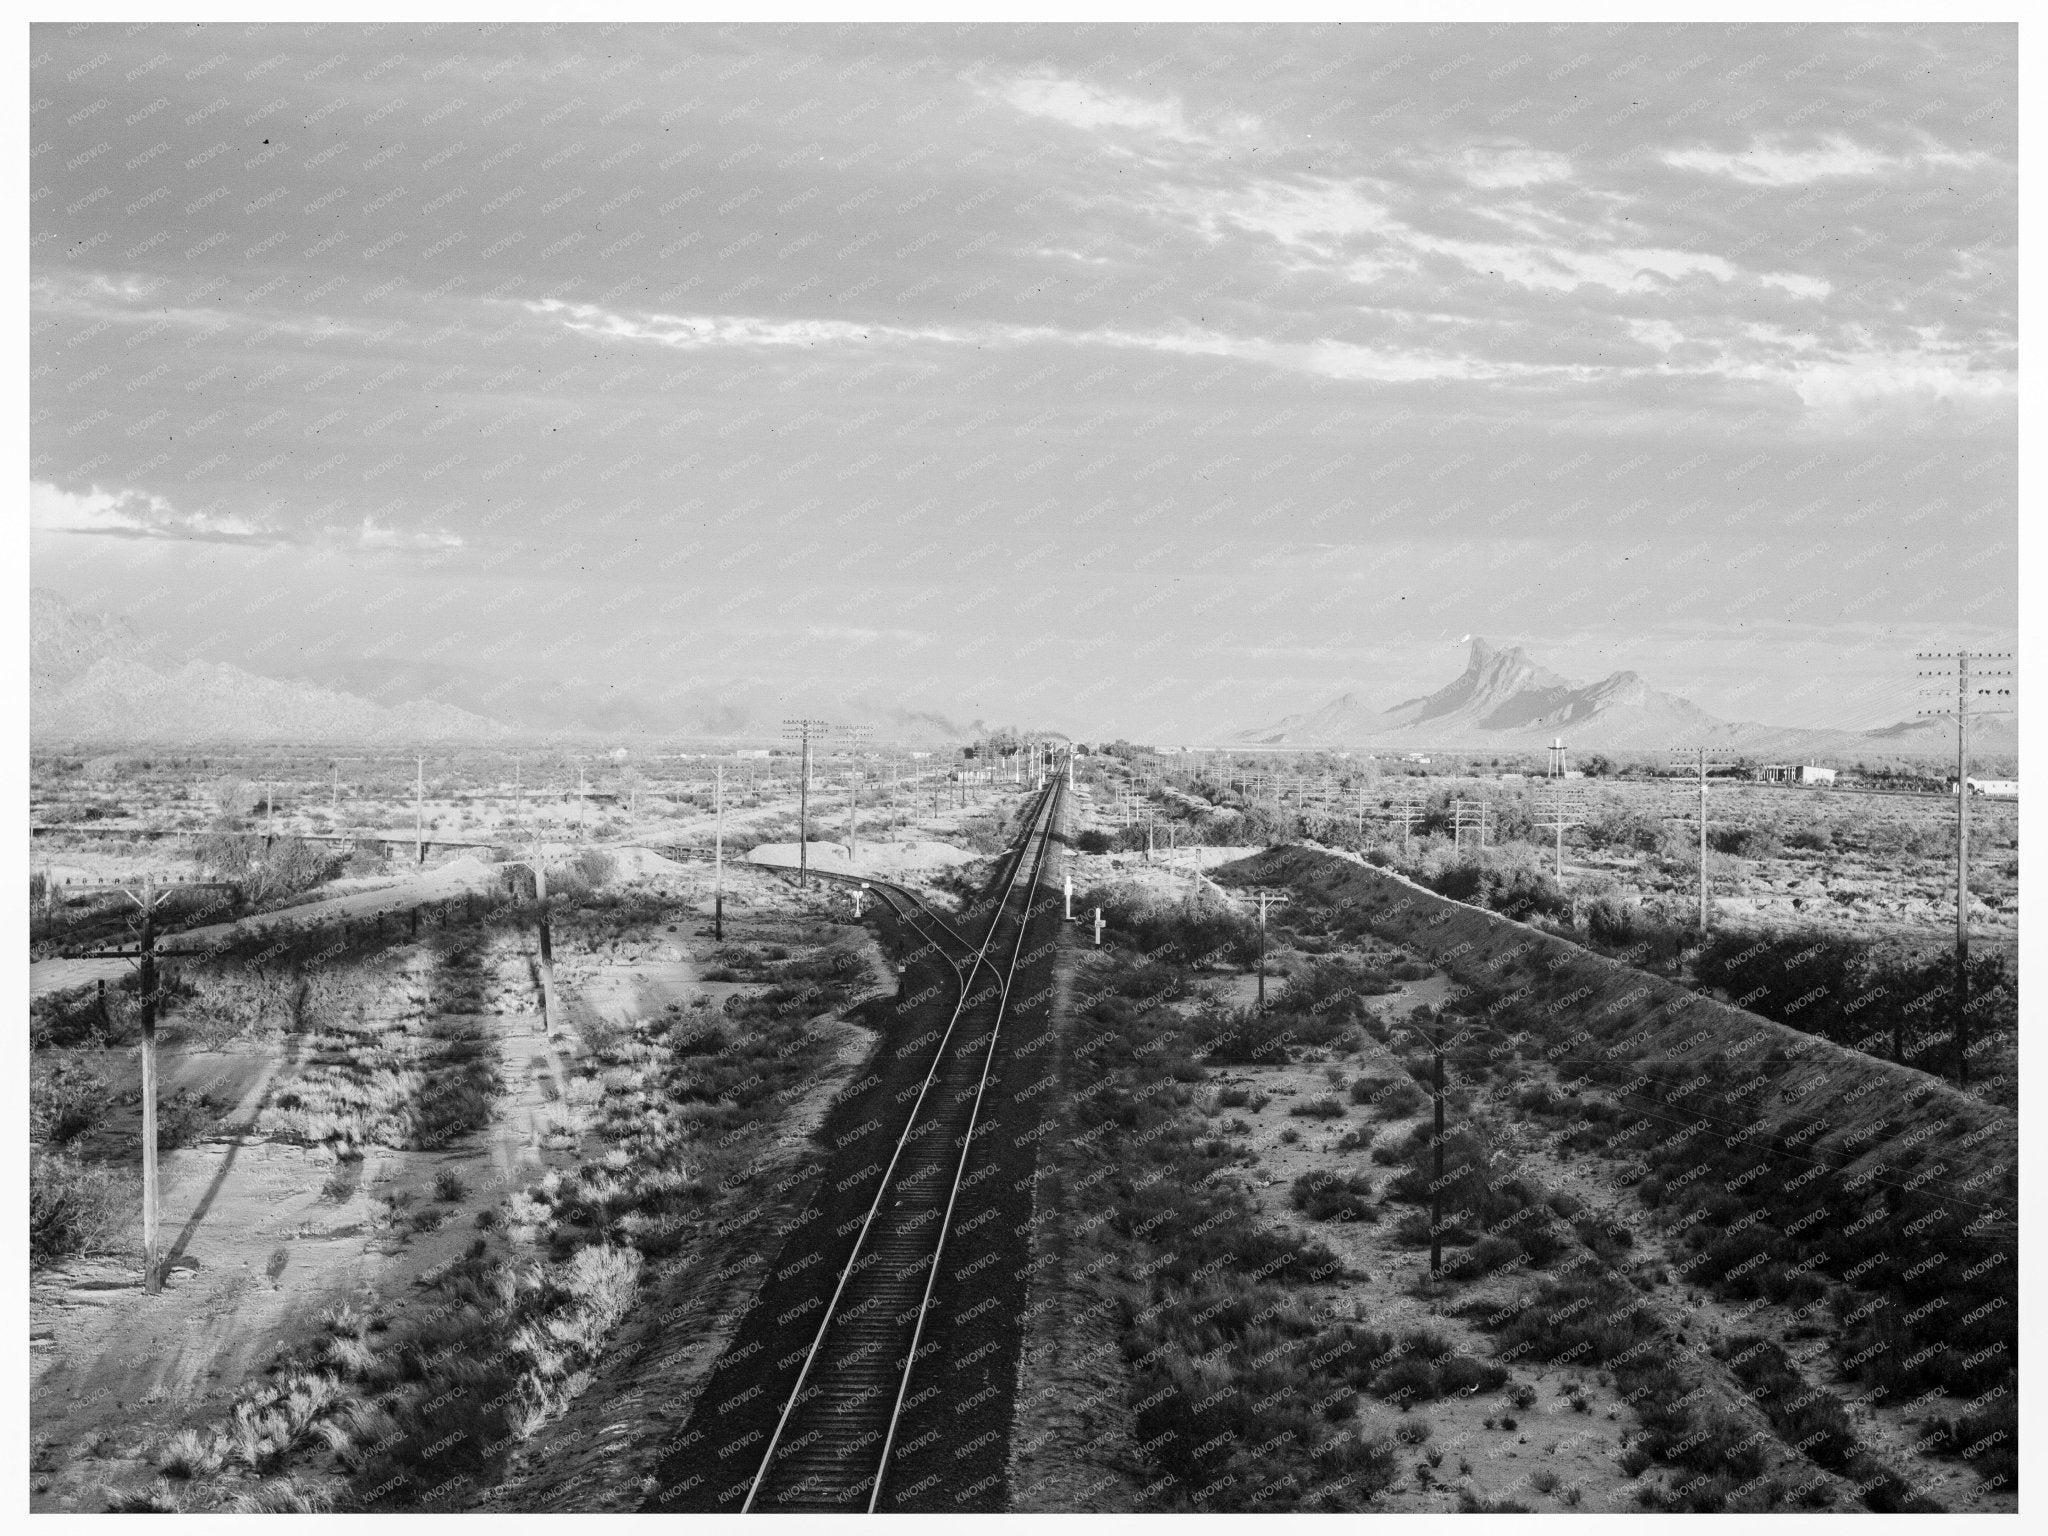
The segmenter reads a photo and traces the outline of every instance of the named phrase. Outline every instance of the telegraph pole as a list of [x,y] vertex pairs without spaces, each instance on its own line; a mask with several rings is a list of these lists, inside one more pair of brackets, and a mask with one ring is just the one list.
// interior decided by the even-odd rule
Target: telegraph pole
[[142,1039],[141,1056],[142,1120],[141,1133],[144,1217],[144,1289],[154,1295],[161,1290],[157,1110],[157,1052],[156,1029],[157,988],[154,909],[172,893],[168,890],[157,893],[152,882],[146,882],[139,896],[133,890],[124,892],[141,908],[139,943],[139,979]]
[[1442,1020],[1440,1015],[1434,1019],[1432,1035],[1434,1122],[1434,1172],[1432,1194],[1430,1273],[1433,1281],[1442,1278],[1442,1246],[1445,1137],[1444,1100],[1444,1074],[1442,1044]]
[[1709,922],[1708,869],[1708,820],[1707,807],[1708,767],[1710,762],[1728,760],[1733,754],[1726,750],[1709,748],[1701,743],[1671,748],[1675,760],[1693,757],[1697,764],[1699,799],[1699,843],[1698,933],[1704,940]]
[[846,725],[838,728],[836,734],[840,742],[848,748],[852,756],[849,772],[850,807],[848,863],[857,858],[858,812],[858,787],[863,765],[859,753],[870,737],[872,728],[866,725]]
[[827,723],[818,719],[804,717],[784,720],[784,737],[799,739],[801,747],[799,869],[799,885],[808,886],[808,792],[811,775],[811,743],[814,735],[821,734],[828,729]]
[[1561,885],[1563,878],[1563,837],[1566,827],[1583,824],[1578,804],[1567,801],[1564,748],[1562,740],[1555,740],[1550,749],[1550,762],[1547,777],[1551,800],[1551,820],[1536,825],[1553,829],[1555,833],[1555,876]]
[[1973,662],[2011,662],[2012,653],[1958,651],[1947,653],[1916,653],[1916,659],[1945,663],[1939,670],[1920,672],[1921,677],[1954,678],[1956,693],[1953,707],[1919,710],[1922,715],[1953,715],[1957,724],[1957,845],[1955,973],[1953,989],[1955,1046],[1958,1085],[1968,1085],[1968,890],[1969,720],[1972,713],[2008,713],[2014,693],[2013,688],[1974,686],[1983,679],[2012,678],[2011,667],[1973,670]]
[[1482,850],[1485,846],[1485,833],[1488,808],[1486,801],[1457,799],[1453,803],[1454,833],[1454,847],[1462,849],[1462,834],[1468,826],[1476,828],[1478,836],[1478,845]]
[[1290,898],[1287,892],[1258,887],[1248,894],[1254,895],[1258,902],[1258,920],[1259,930],[1257,1000],[1260,1011],[1264,1011],[1266,1004],[1266,969],[1265,962],[1267,938],[1267,913],[1269,905],[1284,905]]
[[415,845],[416,859],[416,867],[424,863],[423,834],[423,796],[424,788],[423,769],[424,759],[421,755],[416,761]]
[[332,765],[333,771],[333,779],[331,801],[331,814],[338,814],[338,761]]
[[715,811],[714,872],[714,938],[722,943],[722,867],[723,808],[722,801],[723,764],[719,762],[715,769],[714,803]]

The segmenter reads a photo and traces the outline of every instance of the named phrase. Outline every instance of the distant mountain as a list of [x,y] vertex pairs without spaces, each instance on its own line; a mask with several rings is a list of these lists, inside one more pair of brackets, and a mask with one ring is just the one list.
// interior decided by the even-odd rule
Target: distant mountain
[[877,740],[945,743],[969,739],[979,725],[817,685],[789,688],[761,678],[739,678],[716,687],[695,684],[665,695],[643,695],[602,684],[507,678],[483,668],[396,656],[280,660],[281,677],[261,675],[236,666],[164,659],[123,618],[76,607],[54,592],[36,588],[31,595],[31,723],[37,738],[64,742],[491,740],[524,733],[566,737],[779,737],[786,718],[807,717],[870,727]]
[[[1288,716],[1269,726],[1238,732],[1234,741],[1257,745],[1532,748],[1562,736],[1573,749],[1642,750],[1697,744],[1784,755],[1854,751],[1917,754],[1937,752],[1953,740],[1953,726],[1940,719],[1915,719],[1873,731],[1815,730],[1721,721],[1681,696],[1653,689],[1635,671],[1622,671],[1582,686],[1536,664],[1521,647],[1499,650],[1475,638],[1463,674],[1435,692],[1378,710],[1348,692],[1315,710]],[[2009,718],[1982,723],[1980,745],[1987,751],[2013,750],[2017,737]]]
[[776,737],[785,718],[809,717],[869,726],[883,740],[965,741],[974,731],[940,712],[915,710],[817,687],[789,690],[763,678],[738,678],[718,686],[693,685],[669,694],[650,695],[609,686],[526,678],[509,688],[504,677],[481,668],[396,655],[290,661],[281,668],[288,676],[387,705],[423,701],[470,709],[521,731],[568,735],[683,737]]
[[54,592],[38,589],[31,593],[31,733],[37,739],[62,742],[487,740],[506,734],[503,725],[476,713],[438,704],[408,703],[391,706],[306,683],[262,676],[232,665],[191,661],[178,667],[161,661],[123,618],[76,608]]
[[144,661],[149,648],[124,618],[74,607],[55,592],[38,588],[31,591],[30,633],[32,678],[37,686],[68,683],[86,672],[99,660]]

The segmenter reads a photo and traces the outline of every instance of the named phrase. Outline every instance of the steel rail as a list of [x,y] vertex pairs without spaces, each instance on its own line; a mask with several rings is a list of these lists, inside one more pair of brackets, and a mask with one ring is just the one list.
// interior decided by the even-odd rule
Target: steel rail
[[1029,931],[1033,905],[1052,838],[1050,834],[1059,796],[1060,780],[1054,779],[1044,835],[1040,835],[1013,946],[970,1111],[967,1129],[962,1137],[960,1156],[937,1235],[924,1294],[919,1303],[917,1318],[870,1495],[868,1513],[876,1511],[918,1355],[948,1235],[973,1146],[979,1114],[992,1068],[1010,991]]
[[[973,942],[962,935],[936,911],[913,891],[899,883],[863,875],[821,870],[814,867],[809,872],[813,878],[836,882],[852,886],[891,892],[912,906],[945,933],[966,953],[971,953],[976,947]],[[912,922],[928,939],[933,937],[920,923]],[[786,874],[794,874],[794,869],[780,870]]]
[[[805,1399],[813,1368],[839,1312],[840,1304],[856,1272],[897,1169],[918,1128],[921,1114],[959,1023],[971,999],[974,980],[986,963],[1002,914],[1015,890],[1032,838],[1047,842],[1059,784],[1056,780],[1044,790],[1009,870],[1002,897],[991,916],[988,930],[963,978],[959,997],[876,1190],[790,1392],[770,1436],[740,1512],[751,1513],[771,1470],[792,1416]],[[896,1416],[901,1414],[901,1393],[886,1434],[893,1443]],[[872,1479],[879,1496],[880,1468]]]

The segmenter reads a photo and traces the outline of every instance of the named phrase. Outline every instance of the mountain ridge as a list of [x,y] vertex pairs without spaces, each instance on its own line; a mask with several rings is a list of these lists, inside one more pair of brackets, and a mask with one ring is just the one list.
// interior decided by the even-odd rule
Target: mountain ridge
[[[1536,748],[1568,733],[1573,749],[1655,750],[1683,744],[1785,754],[1878,750],[1914,754],[1938,752],[1953,738],[1953,727],[1938,719],[1908,720],[1867,731],[1774,726],[1721,720],[1679,694],[1654,689],[1637,671],[1625,669],[1583,685],[1541,666],[1520,646],[1499,649],[1474,636],[1464,672],[1442,688],[1375,710],[1350,689],[1316,709],[1288,715],[1270,725],[1237,731],[1229,740],[1245,745],[1298,746]],[[1982,726],[1988,750],[2004,750],[2017,742],[2011,725],[1992,720]]]
[[761,678],[743,678],[652,697],[546,680],[523,681],[515,688],[484,668],[389,656],[281,660],[274,676],[231,664],[169,658],[124,617],[75,605],[50,588],[30,589],[30,733],[40,741],[96,743],[236,741],[499,741],[534,735],[563,738],[777,737],[787,717],[803,716],[863,727],[886,739],[945,742],[968,739],[982,728],[979,719],[963,726],[946,714],[812,685],[786,687]]

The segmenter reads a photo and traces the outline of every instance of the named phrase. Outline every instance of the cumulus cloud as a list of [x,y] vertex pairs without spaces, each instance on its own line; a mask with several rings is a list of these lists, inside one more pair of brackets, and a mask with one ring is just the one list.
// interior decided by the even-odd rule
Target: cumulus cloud
[[1037,73],[980,89],[1027,115],[1048,119],[1082,131],[1125,130],[1184,144],[1205,143],[1209,137],[1190,124],[1179,98],[1149,99],[1104,89],[1085,81]]
[[1699,171],[1753,185],[1778,187],[1795,186],[1835,177],[1870,177],[1897,170],[1911,162],[1859,145],[1843,135],[1830,135],[1819,145],[1797,150],[1781,142],[1754,141],[1745,149],[1732,152],[1699,147],[1665,151],[1661,159],[1672,168]]
[[1471,185],[1485,189],[1517,188],[1568,179],[1573,172],[1570,157],[1553,152],[1536,150],[1524,145],[1499,148],[1467,148],[1456,162],[1456,169]]
[[136,490],[104,491],[95,485],[85,493],[67,492],[49,482],[30,482],[30,526],[35,531],[148,539],[245,543],[279,542],[279,536],[240,517],[181,512],[160,496]]
[[1201,328],[1138,331],[1111,327],[1076,329],[994,323],[969,326],[892,326],[826,319],[772,319],[742,316],[624,315],[586,305],[546,299],[526,307],[587,335],[687,349],[714,347],[868,347],[883,345],[1102,347],[1234,360],[1344,380],[1395,382],[1440,379],[1478,380],[1585,371],[1487,360],[1432,350],[1373,347],[1331,338],[1289,343]]
[[366,517],[353,532],[352,541],[365,550],[434,550],[460,548],[466,543],[460,536],[448,531],[432,529],[402,530],[378,523],[373,517]]

